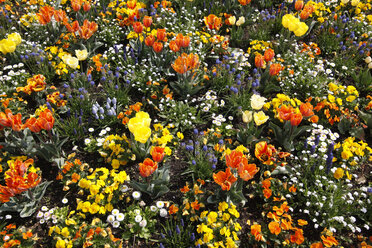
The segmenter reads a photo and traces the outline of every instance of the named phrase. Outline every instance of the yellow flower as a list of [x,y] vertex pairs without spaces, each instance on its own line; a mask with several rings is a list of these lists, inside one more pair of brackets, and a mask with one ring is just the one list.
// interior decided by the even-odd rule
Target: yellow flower
[[216,222],[218,214],[216,213],[218,212],[211,211],[208,215],[208,224],[211,224]]
[[111,163],[111,164],[114,169],[118,169],[120,165],[120,161],[117,159],[113,159]]
[[337,98],[336,101],[338,105],[342,106],[342,99],[341,98]]
[[223,212],[224,211],[227,209],[228,209],[228,204],[225,202],[220,202],[218,208],[218,210]]
[[151,135],[151,129],[149,127],[143,126],[138,126],[135,130],[133,134],[134,134],[135,138],[135,140],[142,143],[146,143],[148,139]]
[[282,19],[282,25],[286,28],[288,28],[290,23],[294,21],[292,21],[294,17],[294,16],[290,14],[287,14],[283,16]]
[[247,110],[243,112],[242,119],[244,123],[248,123],[252,121],[253,117],[253,112],[248,110]]
[[225,235],[225,237],[230,237],[231,234],[230,229],[225,226],[221,229],[220,228],[220,233],[221,235]]
[[230,214],[226,213],[224,213],[222,217],[223,221],[228,222],[230,218]]
[[232,16],[228,18],[229,24],[231,25],[235,25],[236,21],[236,17],[234,16]]
[[17,47],[22,41],[22,39],[20,35],[21,34],[15,33],[11,33],[13,34],[8,35],[7,39],[13,41]]
[[9,39],[2,39],[4,40],[0,40],[0,52],[2,52],[5,56],[5,54],[14,52],[16,48],[16,43],[13,41]]
[[82,61],[87,59],[88,53],[86,49],[82,50],[75,50],[75,52],[76,56],[79,61]]
[[79,66],[79,60],[75,57],[74,57],[69,54],[66,54],[62,56],[62,58],[63,62],[73,69],[77,69]]
[[268,100],[264,97],[262,97],[257,94],[253,94],[250,99],[251,107],[255,110],[259,110],[264,106],[266,102],[264,101]]
[[356,98],[356,96],[352,95],[348,96],[346,99],[346,101],[351,102],[355,100]]
[[258,112],[254,113],[254,120],[257,126],[259,126],[265,123],[266,123],[266,122],[269,118],[269,116],[265,115],[266,114],[262,111],[259,112],[257,113]]
[[242,16],[240,17],[239,18],[237,22],[236,21],[236,26],[240,26],[245,23],[245,18],[246,17]]
[[204,242],[207,243],[213,239],[214,237],[213,232],[208,232],[204,234],[203,239]]
[[309,28],[305,22],[299,22],[298,28],[294,31],[294,34],[299,37],[299,36],[303,36],[307,32]]
[[352,6],[357,6],[359,4],[360,0],[352,0],[351,3]]
[[341,168],[337,168],[337,169],[334,173],[334,178],[339,179],[343,177],[344,175],[344,170]]
[[332,83],[329,83],[328,86],[330,91],[334,92],[339,88],[336,84]]
[[56,248],[65,248],[66,246],[66,242],[63,240],[58,240],[56,244]]
[[64,227],[61,231],[61,235],[65,237],[66,239],[70,234],[70,233],[67,227]]

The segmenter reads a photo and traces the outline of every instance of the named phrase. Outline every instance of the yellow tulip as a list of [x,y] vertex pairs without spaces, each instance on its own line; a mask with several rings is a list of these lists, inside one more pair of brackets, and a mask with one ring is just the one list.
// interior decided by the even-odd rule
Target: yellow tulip
[[135,140],[142,143],[146,143],[148,139],[151,135],[151,129],[148,127],[141,125],[143,126],[138,126],[135,130],[133,134],[134,134],[135,138]]
[[4,39],[0,41],[0,52],[2,52],[5,56],[5,54],[14,52],[16,48],[16,43],[13,41],[9,39]]
[[20,34],[16,33],[11,33],[13,34],[8,35],[7,39],[10,40],[12,40],[16,45],[17,46],[22,42],[22,38],[21,38]]
[[265,123],[266,123],[266,122],[269,118],[269,116],[265,115],[266,114],[262,111],[261,111],[257,113],[254,113],[254,120],[257,126],[259,126]]
[[294,34],[299,37],[299,36],[303,36],[307,32],[309,28],[306,23],[302,22],[299,22],[298,28],[294,31]]

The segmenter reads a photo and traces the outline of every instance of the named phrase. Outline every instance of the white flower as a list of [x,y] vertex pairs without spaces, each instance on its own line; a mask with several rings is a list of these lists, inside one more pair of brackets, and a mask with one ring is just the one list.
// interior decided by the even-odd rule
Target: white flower
[[86,49],[82,50],[75,50],[75,52],[76,56],[79,61],[82,61],[87,59],[88,53]]
[[242,16],[240,17],[239,18],[237,22],[236,21],[236,26],[239,26],[245,23],[245,18],[246,17]]
[[43,212],[39,211],[37,214],[36,218],[42,218],[44,216]]
[[161,210],[160,208],[160,216],[162,217],[166,217],[167,215],[168,214],[166,209],[162,208]]
[[45,220],[44,219],[40,219],[39,223],[42,224],[46,223],[45,222]]
[[8,214],[8,215],[5,216],[6,221],[7,220],[12,219],[12,216]]
[[116,215],[116,220],[121,222],[122,221],[124,220],[125,216],[123,213],[120,213]]
[[115,216],[113,215],[108,215],[107,218],[107,222],[112,223],[115,221]]
[[142,216],[141,215],[137,215],[135,218],[135,222],[139,223],[140,222],[142,221]]
[[141,211],[138,209],[136,209],[133,211],[136,215],[140,215]]
[[152,205],[151,207],[150,205],[150,210],[153,212],[157,211],[158,208],[156,206]]
[[3,241],[5,241],[5,242],[9,240],[10,238],[10,236],[6,235],[3,237]]
[[156,204],[157,208],[161,209],[162,208],[164,207],[164,202],[162,201],[158,201]]
[[120,226],[120,222],[118,221],[114,221],[113,220],[112,225],[114,228],[118,228]]
[[143,220],[139,223],[140,227],[146,227],[147,223],[146,219]]
[[112,213],[112,215],[116,216],[121,212],[117,209],[113,209],[111,213]]
[[44,206],[40,209],[45,212],[49,210],[48,207]]
[[126,192],[130,189],[129,188],[127,185],[123,185],[121,189],[121,192],[125,193]]
[[136,200],[140,199],[141,195],[142,194],[138,191],[135,191],[132,193],[132,197]]
[[87,138],[84,140],[85,145],[87,145],[91,143],[91,139]]
[[94,132],[94,128],[89,128],[88,131],[90,132]]

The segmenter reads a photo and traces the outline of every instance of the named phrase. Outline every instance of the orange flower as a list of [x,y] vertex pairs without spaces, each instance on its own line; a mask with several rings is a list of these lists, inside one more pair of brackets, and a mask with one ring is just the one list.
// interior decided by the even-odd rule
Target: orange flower
[[232,168],[235,169],[239,168],[243,161],[243,153],[240,151],[235,151],[235,150],[225,156],[227,166]]
[[314,7],[311,5],[306,5],[304,9],[302,10],[300,14],[300,18],[303,20],[307,19],[313,12],[314,11]]
[[295,113],[297,114],[292,114],[291,117],[290,121],[292,126],[298,126],[301,122],[303,118],[301,113]]
[[133,25],[134,33],[135,31],[138,35],[139,34],[143,32],[143,27],[142,23],[137,21],[138,22],[134,22]]
[[44,129],[48,131],[52,129],[55,121],[53,116],[50,110],[49,109],[45,109],[44,111],[39,114],[38,123],[42,129]]
[[164,153],[165,148],[157,146],[158,147],[154,147],[151,152],[152,159],[156,162],[161,162],[163,159],[165,154]]
[[265,68],[266,64],[264,57],[264,56],[261,55],[263,54],[257,53],[255,57],[255,64],[257,68]]
[[213,173],[213,178],[215,182],[221,186],[222,190],[230,190],[230,189],[232,185],[237,179],[231,172],[230,168],[229,166],[226,170],[226,172],[221,171],[217,173],[218,174]]
[[78,12],[81,8],[81,6],[83,2],[83,0],[71,0],[71,6],[75,12]]
[[281,230],[280,226],[278,222],[273,221],[271,222],[270,222],[268,226],[271,233],[276,235],[280,234]]
[[172,204],[169,208],[168,212],[169,212],[170,215],[177,213],[179,210],[179,208],[174,204]]
[[152,47],[155,41],[155,37],[152,35],[148,35],[145,40],[145,44],[150,47]]
[[283,105],[279,108],[277,108],[278,115],[281,120],[285,121],[290,120],[292,115],[294,111],[293,107],[291,106]]
[[143,20],[143,22],[144,26],[148,28],[149,27],[150,27],[153,21],[151,16],[145,16]]
[[284,219],[282,219],[281,222],[281,228],[284,230],[291,230],[293,228],[290,221],[288,221]]
[[68,19],[68,18],[65,11],[61,9],[57,10],[55,10],[54,13],[54,17],[57,22],[61,22],[69,20]]
[[162,51],[163,47],[163,43],[159,42],[154,42],[153,46],[152,46],[155,52],[158,53]]
[[197,210],[199,210],[201,206],[200,202],[199,204],[197,199],[196,201],[195,199],[195,201],[191,203],[191,205],[192,209]]
[[9,109],[5,109],[5,114],[4,112],[0,112],[0,125],[2,125],[4,127],[11,127],[12,125],[12,123],[8,116],[13,116],[12,111]]
[[319,117],[317,115],[313,115],[309,120],[313,123],[317,123],[319,121]]
[[238,0],[240,4],[244,6],[250,3],[252,1],[250,0]]
[[192,54],[194,53],[188,54],[184,53],[178,57],[172,66],[172,67],[177,73],[182,74],[183,74],[191,70],[195,69],[199,67],[199,56],[196,54]]
[[264,58],[266,62],[268,62],[272,60],[274,58],[275,54],[274,50],[270,48],[266,50],[264,54]]
[[323,242],[324,246],[329,247],[336,246],[338,245],[338,241],[332,236],[327,236],[326,238],[323,234],[321,237],[321,238]]
[[143,177],[148,177],[153,174],[158,167],[157,163],[153,161],[149,158],[146,158],[143,163],[140,163],[139,165],[140,175]]
[[40,24],[44,25],[50,22],[52,17],[53,17],[54,13],[54,8],[51,6],[44,6],[40,8],[38,13],[37,14],[38,19]]
[[315,243],[311,244],[310,248],[323,248],[323,244],[320,242]]
[[157,29],[157,39],[160,41],[165,41],[166,37],[166,30],[164,29]]
[[184,48],[189,46],[190,41],[190,37],[188,36],[183,36],[181,33],[176,36],[176,40],[175,41],[178,47],[184,47]]
[[255,224],[251,226],[251,234],[255,236],[255,240],[260,241],[264,240],[263,239],[261,232],[261,225]]
[[223,19],[219,18],[213,14],[211,14],[207,17],[204,17],[204,22],[206,26],[210,29],[214,29],[219,30],[222,25],[222,20]]
[[87,40],[98,30],[98,26],[94,21],[92,22],[87,21],[89,20],[84,20],[83,26],[78,30],[79,32],[80,37]]
[[301,229],[295,228],[295,234],[293,235],[291,235],[290,240],[292,243],[295,243],[299,245],[303,243],[304,241],[303,230]]
[[307,102],[308,103],[302,103],[300,106],[300,111],[301,113],[304,117],[308,117],[314,115],[313,109],[313,105],[312,107],[311,103]]
[[83,9],[86,13],[87,12],[91,9],[91,4],[89,2],[85,1],[83,5]]
[[293,184],[288,190],[289,190],[289,192],[295,193],[297,189],[296,190],[296,186],[295,188]]
[[180,191],[183,193],[186,193],[190,191],[190,189],[187,183],[182,189],[181,187]]
[[66,28],[70,33],[74,33],[80,30],[80,26],[77,20],[73,22],[72,25],[70,24],[66,21],[64,21],[64,24]]
[[267,200],[268,199],[270,198],[272,194],[272,190],[270,189],[266,189],[266,187],[263,191],[264,196]]
[[5,172],[5,180],[6,186],[0,185],[0,201],[4,203],[9,201],[11,196],[12,197],[38,185],[40,183],[41,179],[37,173],[31,172],[27,174],[27,170],[30,165],[34,163],[33,159],[29,159],[23,162],[23,161],[17,159],[16,161],[11,164],[9,170]]
[[271,178],[268,178],[262,181],[262,187],[266,189],[270,188],[271,186]]
[[137,0],[131,0],[127,1],[127,7],[130,9],[134,9],[135,8],[137,4]]
[[295,9],[298,11],[302,9],[304,5],[304,1],[302,0],[297,0],[295,3]]
[[257,143],[255,147],[255,154],[256,158],[257,158],[265,164],[270,165],[273,163],[271,159],[272,155],[276,152],[276,149],[271,145],[267,145],[267,143],[266,141],[262,141],[258,143]]
[[[242,166],[239,167],[238,170],[239,175],[242,180],[247,181],[253,178],[255,174],[259,171],[259,167],[258,169],[255,164],[248,164],[247,162],[243,162]],[[244,157],[243,160],[247,161],[246,157],[245,159]]]
[[282,70],[282,66],[278,63],[274,63],[276,64],[272,64],[271,63],[269,72],[270,76],[274,76],[280,74],[278,73]]
[[30,117],[32,118],[27,119],[25,123],[25,127],[29,128],[30,130],[31,131],[36,133],[40,132],[42,128],[38,125],[37,120],[35,117]]
[[31,231],[27,231],[26,233],[22,233],[23,239],[27,240],[27,239],[32,237],[32,235],[33,235]]
[[171,42],[170,40],[169,47],[173,52],[178,52],[180,49],[180,47],[178,46],[176,41],[174,40],[172,40]]
[[300,219],[298,221],[298,225],[302,226],[307,225],[308,225],[308,222],[306,220]]

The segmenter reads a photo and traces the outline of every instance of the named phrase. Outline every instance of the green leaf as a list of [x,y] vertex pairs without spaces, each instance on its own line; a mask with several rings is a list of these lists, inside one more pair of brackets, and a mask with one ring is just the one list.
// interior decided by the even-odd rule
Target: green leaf
[[350,130],[351,124],[350,120],[346,118],[342,117],[339,123],[338,124],[338,130],[339,130],[341,134],[345,134]]
[[24,205],[23,209],[21,210],[20,215],[21,218],[25,218],[30,216],[36,211],[37,207],[37,203],[36,201],[32,201]]

